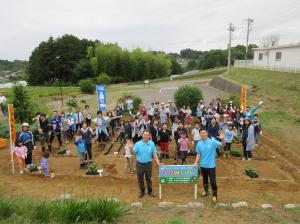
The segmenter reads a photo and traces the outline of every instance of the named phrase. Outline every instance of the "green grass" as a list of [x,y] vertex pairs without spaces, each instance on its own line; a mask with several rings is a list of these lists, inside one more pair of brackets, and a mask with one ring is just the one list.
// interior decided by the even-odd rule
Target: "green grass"
[[263,132],[266,131],[271,134],[277,136],[280,141],[286,145],[290,149],[296,152],[300,152],[298,145],[300,144],[300,140],[299,136],[300,130],[300,74],[270,71],[251,69],[232,69],[229,74],[227,72],[224,76],[242,84],[246,84],[248,87],[254,89],[247,100],[250,106],[256,105],[260,100],[264,101],[263,107],[257,111],[260,117],[262,124]]
[[121,217],[127,214],[128,210],[127,206],[118,201],[110,200],[90,200],[84,201],[68,200],[55,202],[49,201],[36,201],[29,199],[6,199],[0,198],[0,223],[18,223],[18,220],[23,220],[23,223],[82,223],[117,223]]

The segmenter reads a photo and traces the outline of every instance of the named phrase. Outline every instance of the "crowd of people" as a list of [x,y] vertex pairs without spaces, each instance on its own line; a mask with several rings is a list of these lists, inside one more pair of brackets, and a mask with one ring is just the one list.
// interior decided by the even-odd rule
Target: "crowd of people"
[[[119,100],[115,108],[106,112],[98,111],[94,120],[89,105],[85,106],[83,112],[79,107],[74,112],[71,107],[66,111],[59,112],[54,110],[51,117],[39,112],[33,120],[38,133],[42,153],[42,157],[40,162],[42,171],[45,176],[49,176],[48,158],[53,150],[53,142],[56,138],[60,148],[66,143],[73,142],[76,146],[80,160],[80,168],[85,168],[87,164],[93,162],[92,144],[98,141],[100,150],[104,148],[107,141],[120,142],[125,151],[124,156],[127,162],[127,168],[129,173],[137,172],[138,180],[141,192],[140,197],[144,195],[143,179],[145,175],[148,186],[148,193],[152,196],[151,171],[150,165],[153,156],[161,166],[161,160],[173,158],[175,164],[187,164],[188,156],[196,156],[196,164],[200,159],[201,172],[203,176],[205,195],[207,194],[208,184],[208,177],[210,178],[214,197],[216,197],[215,169],[214,156],[223,154],[224,157],[230,157],[231,145],[235,138],[241,143],[243,150],[243,160],[252,160],[252,151],[259,142],[259,137],[261,133],[261,124],[256,110],[262,105],[261,101],[253,108],[247,107],[245,111],[241,111],[231,100],[224,106],[219,98],[207,105],[201,100],[194,111],[188,106],[177,108],[171,100],[166,103],[156,101],[147,105],[140,105],[136,113],[134,111],[134,100],[129,96],[125,101]],[[34,135],[30,132],[28,123],[22,123],[22,132],[17,136],[15,153],[18,159],[21,174],[32,165],[32,153],[35,148]],[[142,143],[145,139],[145,133],[147,141],[151,140],[148,150],[151,156],[141,156],[140,148],[146,147]],[[215,148],[213,154],[208,154],[206,162],[204,157],[199,155],[205,152],[205,147]],[[133,165],[133,158],[135,154],[137,162],[136,169]],[[170,150],[172,140],[174,143],[175,150]]]

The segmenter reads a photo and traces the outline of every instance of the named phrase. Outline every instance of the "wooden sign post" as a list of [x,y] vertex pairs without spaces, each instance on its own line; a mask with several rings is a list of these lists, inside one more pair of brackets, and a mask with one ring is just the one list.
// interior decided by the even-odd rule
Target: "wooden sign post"
[[16,129],[15,124],[14,109],[13,104],[8,104],[9,123],[10,137],[10,142],[11,154],[12,172],[14,175],[14,144],[16,140]]

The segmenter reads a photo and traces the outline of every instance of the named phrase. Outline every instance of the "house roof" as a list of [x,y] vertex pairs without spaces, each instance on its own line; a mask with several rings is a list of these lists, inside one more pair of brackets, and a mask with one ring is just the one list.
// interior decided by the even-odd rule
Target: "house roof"
[[283,45],[281,45],[270,47],[254,48],[251,50],[270,50],[274,49],[289,48],[300,47],[300,42],[298,43],[294,43]]

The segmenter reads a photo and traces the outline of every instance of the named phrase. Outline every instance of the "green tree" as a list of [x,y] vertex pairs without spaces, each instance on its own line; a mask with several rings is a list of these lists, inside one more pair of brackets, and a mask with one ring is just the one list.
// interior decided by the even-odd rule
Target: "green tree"
[[83,80],[80,80],[79,85],[80,89],[82,93],[93,94],[95,92],[96,86],[93,80],[91,79],[87,79]]
[[200,100],[204,98],[203,97],[201,90],[197,87],[187,86],[183,86],[176,90],[176,91],[174,95],[175,103],[178,108],[180,108],[184,106],[188,106],[193,110],[191,111],[196,111],[197,106]]
[[21,85],[16,85],[13,89],[13,101],[15,117],[17,122],[19,123],[26,122],[31,123],[32,117],[32,110],[30,98],[25,88]]

